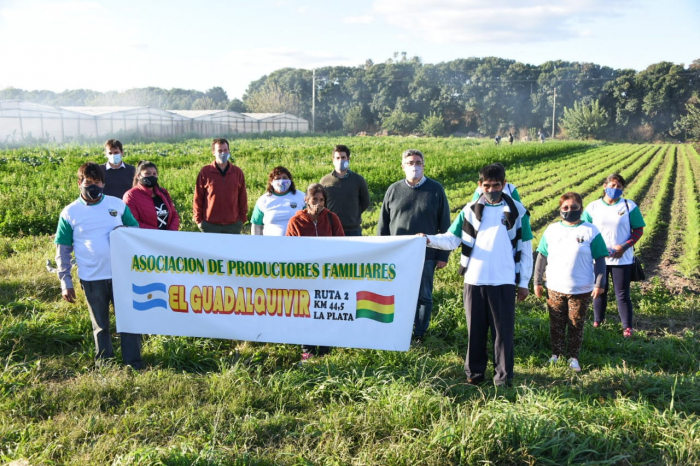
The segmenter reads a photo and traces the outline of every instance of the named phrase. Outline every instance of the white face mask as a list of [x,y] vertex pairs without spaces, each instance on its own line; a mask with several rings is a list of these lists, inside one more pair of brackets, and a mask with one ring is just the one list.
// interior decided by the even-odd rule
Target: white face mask
[[340,173],[341,172],[348,170],[349,165],[349,161],[347,160],[334,160],[333,164],[334,164],[335,171]]
[[408,179],[413,180],[420,180],[423,176],[423,167],[421,166],[404,166],[404,171]]
[[106,154],[106,158],[107,157],[109,162],[113,165],[117,165],[121,163],[122,159],[122,157],[121,153],[116,153],[114,154]]
[[217,153],[215,156],[218,163],[223,164],[227,162],[230,157],[230,153],[226,153],[220,154]]
[[271,183],[274,190],[279,193],[282,193],[287,192],[291,185],[291,180],[287,179],[276,179],[278,180],[273,180]]

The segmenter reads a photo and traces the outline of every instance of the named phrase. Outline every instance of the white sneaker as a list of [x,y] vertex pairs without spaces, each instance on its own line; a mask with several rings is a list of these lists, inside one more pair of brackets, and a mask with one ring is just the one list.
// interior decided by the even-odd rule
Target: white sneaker
[[558,361],[558,356],[554,355],[552,355],[548,362],[550,364],[556,364]]
[[576,372],[580,372],[581,370],[581,368],[577,359],[575,358],[570,358],[569,361],[569,366],[572,370]]

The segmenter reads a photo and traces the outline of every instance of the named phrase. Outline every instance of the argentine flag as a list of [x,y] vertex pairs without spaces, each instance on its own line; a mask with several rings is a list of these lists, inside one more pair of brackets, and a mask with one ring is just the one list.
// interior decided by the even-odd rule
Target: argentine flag
[[161,307],[167,310],[167,291],[165,283],[152,283],[140,286],[132,283],[133,297],[133,308],[138,311],[145,311],[154,308]]

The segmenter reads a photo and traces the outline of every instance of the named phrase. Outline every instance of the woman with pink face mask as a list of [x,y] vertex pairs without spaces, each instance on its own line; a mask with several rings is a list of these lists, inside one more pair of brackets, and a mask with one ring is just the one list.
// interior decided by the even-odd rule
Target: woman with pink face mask
[[290,219],[304,207],[304,194],[296,189],[292,175],[289,170],[281,166],[274,168],[269,175],[266,192],[257,200],[251,220],[251,235],[284,236]]

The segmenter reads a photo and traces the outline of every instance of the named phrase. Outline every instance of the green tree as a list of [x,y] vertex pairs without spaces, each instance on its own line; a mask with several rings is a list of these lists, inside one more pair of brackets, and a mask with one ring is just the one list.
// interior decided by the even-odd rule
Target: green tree
[[247,112],[247,109],[245,105],[242,100],[235,98],[230,101],[229,102],[226,107],[226,110],[240,113]]
[[670,134],[674,136],[681,135],[693,139],[700,139],[700,103],[694,99],[694,102],[686,104],[687,114],[683,116],[677,121],[674,123],[674,127]]
[[395,109],[383,117],[381,127],[390,134],[404,135],[409,134],[415,129],[419,118],[419,114],[405,111],[403,101],[402,99],[398,99]]
[[421,121],[419,127],[419,131],[426,136],[430,136],[434,137],[441,136],[445,134],[445,124],[442,118],[434,113],[432,113],[428,116],[425,116]]
[[608,122],[609,116],[607,111],[601,107],[599,101],[595,100],[589,104],[578,102],[574,102],[573,108],[564,107],[564,114],[561,124],[567,131],[569,135],[574,138],[599,138]]
[[273,82],[268,82],[251,93],[244,102],[251,113],[288,113],[294,115],[300,115],[302,106],[299,97],[295,94],[287,92],[279,85]]
[[362,105],[357,105],[350,108],[345,114],[343,121],[343,129],[350,133],[356,133],[365,130],[367,127],[367,122],[363,115]]
[[204,97],[196,100],[192,105],[192,110],[208,110],[215,109],[216,105],[213,100],[209,97]]

